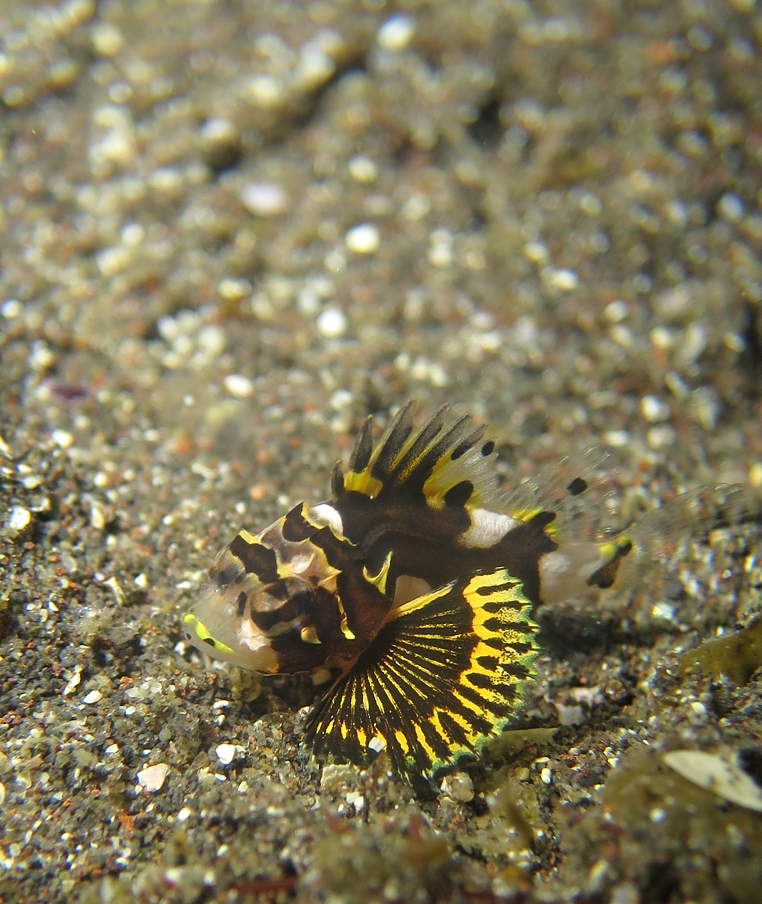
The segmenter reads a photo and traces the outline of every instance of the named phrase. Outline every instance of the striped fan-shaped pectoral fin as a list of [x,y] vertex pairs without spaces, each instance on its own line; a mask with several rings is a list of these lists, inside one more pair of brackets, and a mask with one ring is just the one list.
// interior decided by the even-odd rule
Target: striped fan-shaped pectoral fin
[[530,618],[530,605],[518,583],[504,568],[489,574],[476,574],[465,580],[453,582],[393,610],[380,632],[349,673],[339,679],[310,715],[307,731],[316,755],[331,754],[338,760],[361,762],[370,753],[386,749],[396,771],[403,773],[419,771],[427,775],[456,761],[462,755],[478,752],[485,740],[499,732],[519,707],[524,687],[533,676],[532,663],[538,652],[535,623]]

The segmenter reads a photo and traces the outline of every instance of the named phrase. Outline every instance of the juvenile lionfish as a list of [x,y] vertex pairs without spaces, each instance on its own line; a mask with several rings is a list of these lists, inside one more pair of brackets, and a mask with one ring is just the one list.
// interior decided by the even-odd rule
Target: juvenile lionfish
[[[385,749],[398,772],[430,774],[478,751],[520,712],[523,692],[535,676],[533,664],[539,650],[534,612],[541,604],[561,601],[595,589],[619,586],[648,552],[653,538],[687,519],[688,511],[710,503],[699,493],[677,510],[648,514],[634,529],[604,542],[580,538],[570,511],[586,489],[597,455],[572,480],[554,478],[525,484],[509,496],[496,485],[496,441],[467,415],[445,427],[446,405],[414,433],[412,402],[399,409],[374,449],[371,417],[364,422],[345,471],[337,462],[331,479],[331,501],[315,505],[302,502],[256,536],[243,529],[215,558],[203,596],[184,618],[187,640],[213,656],[265,674],[334,673],[336,680],[308,717],[307,732],[315,753],[358,762]],[[725,501],[744,488],[726,488]]]

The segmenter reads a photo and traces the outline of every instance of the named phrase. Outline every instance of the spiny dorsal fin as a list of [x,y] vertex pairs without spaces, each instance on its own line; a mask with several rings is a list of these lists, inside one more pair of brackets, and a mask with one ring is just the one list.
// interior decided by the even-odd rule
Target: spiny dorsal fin
[[348,466],[350,471],[361,472],[368,466],[373,450],[372,430],[373,420],[370,416],[364,422],[355,442]]
[[332,481],[333,502],[338,504],[347,493],[357,493],[372,499],[382,497],[404,499],[405,503],[424,502],[433,508],[442,508],[446,503],[448,495],[451,503],[457,495],[457,501],[470,506],[496,507],[501,497],[494,473],[495,442],[485,438],[486,426],[475,426],[470,416],[463,416],[445,428],[444,424],[448,406],[441,406],[415,434],[412,427],[414,403],[409,401],[393,417],[377,446],[373,449],[370,420],[365,422],[356,441],[346,474],[340,467],[335,469]]

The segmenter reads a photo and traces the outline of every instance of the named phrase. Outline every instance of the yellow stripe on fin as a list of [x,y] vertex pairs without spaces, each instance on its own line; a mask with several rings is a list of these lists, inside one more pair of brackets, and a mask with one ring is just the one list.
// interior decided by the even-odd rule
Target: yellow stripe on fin
[[348,471],[344,477],[344,489],[348,492],[357,492],[373,498],[377,496],[383,486],[382,481],[374,477],[366,471],[360,472]]
[[390,551],[387,555],[379,571],[376,575],[372,575],[368,570],[366,566],[363,566],[363,575],[366,581],[376,587],[382,595],[386,595],[387,591],[387,585],[394,552]]

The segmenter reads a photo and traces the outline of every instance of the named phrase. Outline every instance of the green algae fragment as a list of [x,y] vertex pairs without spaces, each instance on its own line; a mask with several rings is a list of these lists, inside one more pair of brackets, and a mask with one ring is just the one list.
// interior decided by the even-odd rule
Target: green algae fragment
[[514,756],[522,751],[526,746],[537,745],[542,746],[551,742],[559,727],[555,726],[548,728],[532,728],[508,730],[503,731],[499,736],[485,744],[485,748],[495,758],[510,756]]
[[681,654],[679,660],[687,672],[696,666],[716,679],[725,676],[741,687],[748,682],[756,670],[762,666],[762,617],[758,616],[745,628],[728,636],[705,642],[699,648]]

